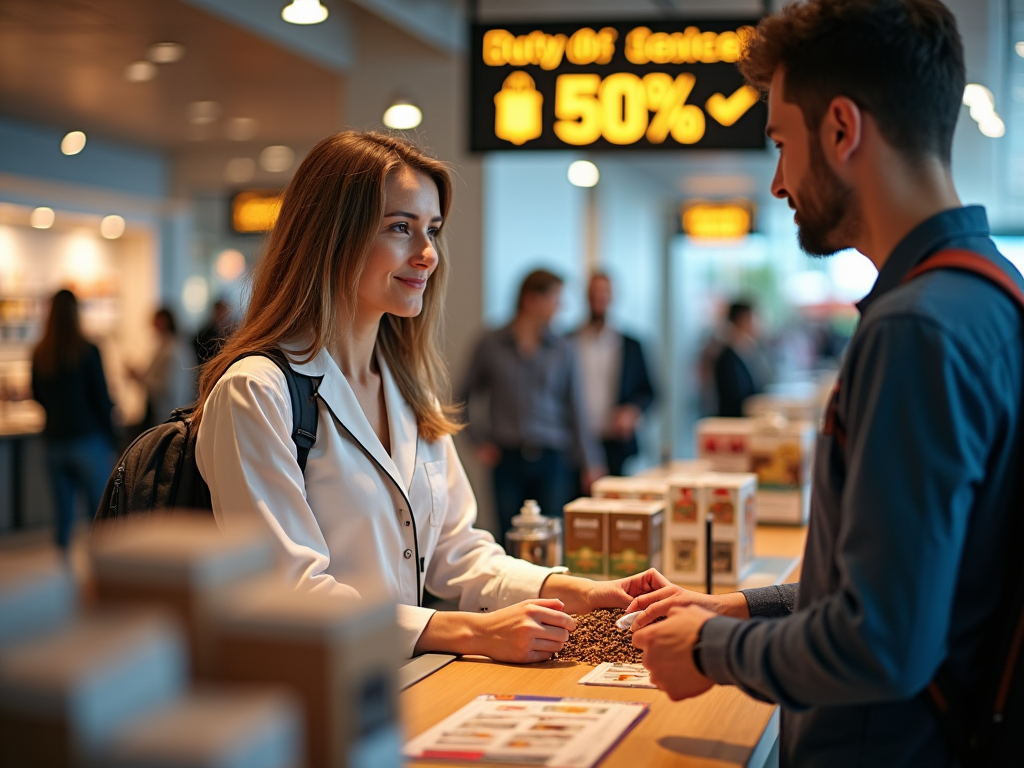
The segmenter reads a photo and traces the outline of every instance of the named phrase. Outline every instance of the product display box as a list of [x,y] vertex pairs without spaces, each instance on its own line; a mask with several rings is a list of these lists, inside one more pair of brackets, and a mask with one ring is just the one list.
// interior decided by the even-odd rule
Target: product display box
[[159,604],[175,612],[185,625],[195,675],[208,678],[213,672],[211,625],[213,617],[221,613],[233,587],[273,567],[273,555],[270,543],[256,530],[222,534],[211,516],[177,515],[150,517],[110,523],[93,536],[92,555],[97,597],[101,604]]
[[706,519],[709,512],[713,517],[711,550],[713,579],[716,584],[735,585],[747,575],[753,563],[753,541],[756,525],[757,477],[750,473],[704,473],[699,475],[675,476],[670,483],[664,552],[665,574],[669,579],[681,583],[702,584],[705,580]]
[[767,415],[756,418],[713,418],[699,421],[696,428],[698,453],[711,463],[715,472],[752,472],[758,475],[758,521],[764,523],[806,524],[809,516],[811,470],[815,433],[814,423],[806,421],[789,421],[777,415]]
[[664,501],[668,486],[665,479],[656,478],[605,476],[595,481],[591,487],[591,493],[594,498],[641,500],[645,501]]
[[693,460],[673,460],[659,466],[650,468],[637,473],[634,477],[638,479],[654,479],[667,480],[675,475],[690,475],[703,473],[713,469],[711,462],[705,459],[695,459]]
[[187,661],[184,641],[176,624],[168,616],[151,611],[107,610],[77,618],[58,628],[0,649],[0,763],[11,768],[46,766],[50,768],[80,766],[134,719],[156,711],[179,697],[187,684]]
[[129,724],[88,762],[89,768],[292,768],[302,764],[302,721],[298,705],[284,693],[254,689],[227,689],[206,686]]
[[0,648],[54,629],[72,620],[77,612],[77,591],[70,568],[55,549],[23,552],[18,550],[6,552],[0,558]]
[[566,545],[566,564],[572,573],[594,577],[617,578],[634,574],[652,567],[661,569],[662,563],[665,501],[644,501],[636,499],[580,498],[565,506],[564,510]]
[[300,592],[263,583],[236,590],[232,606],[221,616],[216,629],[219,678],[239,683],[284,686],[299,698],[306,720],[306,766],[318,768],[372,765],[387,768],[400,766],[400,739],[397,674],[401,655],[395,627],[395,605],[393,601],[375,600],[364,594],[362,600],[334,595]]

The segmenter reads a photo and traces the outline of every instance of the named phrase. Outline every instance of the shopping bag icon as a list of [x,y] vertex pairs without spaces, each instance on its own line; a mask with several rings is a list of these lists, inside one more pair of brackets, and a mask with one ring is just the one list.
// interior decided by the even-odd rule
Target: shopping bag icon
[[506,78],[500,91],[494,96],[495,108],[495,135],[518,146],[541,135],[542,131],[542,111],[543,95],[537,91],[533,78],[525,71],[514,71]]

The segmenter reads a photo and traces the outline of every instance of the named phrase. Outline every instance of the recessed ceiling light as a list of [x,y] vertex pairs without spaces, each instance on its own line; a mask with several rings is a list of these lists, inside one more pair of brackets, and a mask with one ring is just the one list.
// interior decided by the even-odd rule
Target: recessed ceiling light
[[113,214],[103,218],[100,225],[100,232],[103,237],[111,240],[120,238],[124,233],[126,224],[124,218],[119,215]]
[[187,111],[189,122],[195,125],[204,125],[214,122],[220,115],[221,111],[221,107],[219,103],[215,101],[196,101],[189,104]]
[[422,112],[417,106],[406,100],[402,99],[395,102],[384,112],[383,119],[384,125],[390,128],[400,130],[408,130],[417,127],[422,121]]
[[134,83],[148,82],[154,79],[157,73],[157,66],[150,61],[140,60],[131,63],[126,66],[123,71],[123,76],[126,81]]
[[159,64],[167,64],[176,62],[183,58],[185,54],[185,47],[179,43],[171,42],[160,42],[150,46],[147,51],[147,57],[151,62]]
[[282,145],[273,145],[265,148],[262,152],[260,158],[260,164],[263,169],[268,172],[276,173],[288,171],[292,166],[294,162],[294,151],[289,147]]
[[256,168],[256,164],[253,159],[246,157],[240,157],[229,160],[225,168],[225,180],[230,183],[235,184],[243,184],[252,180],[255,174]]
[[33,228],[42,229],[48,229],[53,226],[55,219],[55,213],[53,209],[48,207],[36,207],[30,215],[30,223]]
[[572,163],[568,169],[568,180],[574,185],[580,187],[594,187],[598,183],[600,175],[597,167],[594,163],[584,160],[579,160]]
[[258,128],[258,120],[248,117],[236,117],[229,120],[225,127],[225,134],[227,138],[233,141],[248,141],[255,138]]
[[86,144],[86,135],[81,131],[73,131],[68,133],[63,137],[60,147],[63,154],[68,155],[75,155],[81,152],[84,148]]
[[223,280],[227,282],[231,282],[237,279],[245,272],[246,266],[246,261],[244,255],[239,251],[235,249],[228,249],[221,252],[217,258],[215,264],[215,270],[218,276]]
[[328,15],[328,10],[320,4],[319,0],[294,0],[282,10],[281,15],[285,21],[293,24],[304,25],[318,24],[324,21]]
[[1015,51],[1019,57],[1024,58],[1024,41],[1015,43]]

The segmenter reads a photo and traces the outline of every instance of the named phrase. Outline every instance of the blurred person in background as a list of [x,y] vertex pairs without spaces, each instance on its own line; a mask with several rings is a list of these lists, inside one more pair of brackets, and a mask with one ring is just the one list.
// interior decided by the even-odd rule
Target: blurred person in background
[[218,299],[213,305],[212,314],[205,326],[199,331],[193,341],[193,345],[197,362],[201,366],[217,355],[223,347],[225,342],[234,330],[234,325],[230,305],[223,299]]
[[53,487],[57,514],[56,541],[60,547],[67,549],[73,531],[76,502],[79,492],[84,496],[90,516],[96,511],[113,464],[113,443],[112,403],[108,390],[99,349],[85,338],[81,329],[77,299],[70,290],[61,290],[54,295],[43,335],[32,356],[32,395],[46,411],[45,435],[49,470]]
[[191,349],[178,336],[175,316],[170,308],[162,307],[154,314],[153,324],[158,340],[158,346],[148,367],[144,370],[128,368],[129,376],[145,388],[147,396],[146,413],[142,428],[146,429],[166,421],[174,409],[189,405],[195,401],[196,393],[194,378],[195,359]]
[[[598,440],[587,422],[581,378],[575,348],[569,340],[555,334],[550,325],[559,308],[563,283],[560,277],[547,270],[537,270],[526,276],[520,288],[516,315],[507,326],[485,334],[477,344],[457,399],[466,402],[470,418],[469,435],[476,445],[478,460],[492,469],[496,504],[502,531],[507,531],[525,499],[536,499],[544,513],[561,517],[562,507],[574,497],[578,482],[586,494],[593,480],[605,473],[604,460]],[[472,400],[479,396],[489,397],[489,419],[486,427],[472,417]]]
[[572,335],[578,350],[588,422],[596,429],[603,445],[607,468],[611,475],[622,475],[625,460],[639,452],[636,434],[639,422],[655,397],[640,342],[620,332],[607,323],[607,313],[613,299],[613,284],[608,274],[596,273],[591,278],[588,286],[589,322]]
[[751,301],[736,301],[730,305],[722,345],[714,364],[714,377],[717,396],[717,417],[743,417],[743,404],[746,399],[763,391],[770,378],[770,368],[758,339],[755,307]]

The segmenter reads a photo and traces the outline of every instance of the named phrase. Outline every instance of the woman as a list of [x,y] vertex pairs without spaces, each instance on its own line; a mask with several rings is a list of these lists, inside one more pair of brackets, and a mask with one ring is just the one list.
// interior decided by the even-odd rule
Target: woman
[[194,371],[196,363],[191,350],[178,336],[175,316],[169,308],[164,307],[157,310],[153,319],[153,327],[157,337],[157,348],[146,371],[129,369],[129,376],[144,386],[147,394],[146,411],[142,427],[147,429],[167,420],[174,409],[189,405],[195,400]]
[[68,547],[73,528],[77,492],[84,493],[90,517],[96,512],[112,467],[113,429],[111,414],[113,406],[108,392],[99,349],[87,341],[81,331],[77,300],[70,290],[61,290],[54,295],[43,335],[32,356],[32,395],[46,410],[44,435],[47,443],[48,466],[54,491],[57,516],[56,541],[64,550]]
[[[399,603],[398,620],[405,656],[431,651],[486,655],[506,662],[542,661],[561,648],[574,624],[568,613],[583,613],[600,606],[626,606],[632,594],[650,591],[661,578],[645,574],[622,582],[594,583],[508,557],[488,533],[475,529],[476,502],[450,436],[459,429],[439,345],[448,263],[441,232],[452,203],[452,183],[446,167],[400,139],[374,133],[345,132],[324,139],[307,155],[287,190],[265,254],[256,269],[250,306],[242,326],[201,374],[197,463],[211,490],[214,514],[225,529],[256,519],[273,535],[290,579],[300,588],[350,595],[385,590]],[[324,378],[318,390],[319,429],[303,475],[296,461],[290,398],[284,376],[268,358],[253,356],[234,362],[242,353],[277,345],[288,351],[297,373]],[[420,607],[424,588],[445,599],[458,599],[461,611],[439,613]]]

